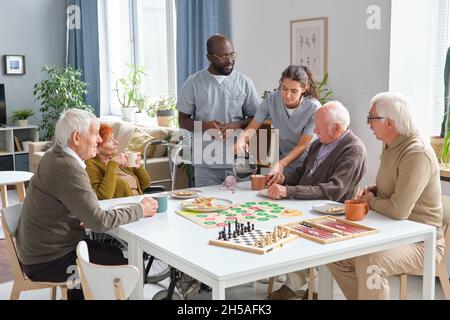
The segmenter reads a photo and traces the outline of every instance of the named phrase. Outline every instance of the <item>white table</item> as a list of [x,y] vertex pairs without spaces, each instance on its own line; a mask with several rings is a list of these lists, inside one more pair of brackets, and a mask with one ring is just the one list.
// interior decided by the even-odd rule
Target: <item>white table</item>
[[[333,279],[325,264],[415,242],[424,241],[425,247],[423,287],[423,299],[434,299],[435,267],[435,228],[430,226],[409,221],[394,220],[372,212],[362,221],[365,225],[379,229],[378,233],[349,240],[324,245],[306,239],[300,238],[273,252],[263,255],[254,254],[237,250],[208,245],[208,241],[217,237],[218,229],[205,229],[175,213],[179,208],[181,200],[169,199],[168,212],[114,229],[112,233],[128,242],[129,263],[135,265],[143,275],[143,255],[144,251],[199,280],[212,288],[212,299],[225,299],[225,289],[246,283],[319,265],[319,299],[333,299]],[[201,188],[204,195],[226,198],[236,203],[265,200],[249,189],[249,184],[243,183],[234,193],[214,187]],[[301,209],[305,214],[300,217],[276,219],[271,222],[255,223],[255,227],[270,230],[276,225],[318,216],[311,211],[312,204],[328,201],[312,201],[284,200],[279,203],[288,208]],[[142,196],[100,201],[101,206],[105,209],[120,203],[138,202]],[[132,295],[133,299],[143,299],[143,285],[138,285]]]
[[23,203],[25,196],[25,189],[24,182],[29,181],[34,174],[30,172],[20,171],[0,171],[0,185],[2,201],[2,208],[8,207],[7,188],[8,185],[15,185],[18,193],[19,200]]

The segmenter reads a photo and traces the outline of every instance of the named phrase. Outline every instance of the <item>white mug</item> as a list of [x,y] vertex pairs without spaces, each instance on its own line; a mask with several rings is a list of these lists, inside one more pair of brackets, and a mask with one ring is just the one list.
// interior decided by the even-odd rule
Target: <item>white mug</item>
[[139,152],[135,152],[129,151],[127,153],[126,151],[127,161],[127,166],[130,167],[137,167],[138,153]]

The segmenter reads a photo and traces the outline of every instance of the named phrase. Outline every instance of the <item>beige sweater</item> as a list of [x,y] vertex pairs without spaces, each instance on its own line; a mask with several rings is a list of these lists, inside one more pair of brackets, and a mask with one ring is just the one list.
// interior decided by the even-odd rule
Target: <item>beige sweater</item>
[[66,153],[56,145],[52,150],[48,151],[41,160],[36,173],[31,180],[25,200],[16,236],[19,259],[24,264],[29,265],[53,261],[75,250],[77,245],[84,237],[84,231],[80,226],[81,221],[88,228],[96,232],[104,232],[120,225],[136,221],[143,217],[142,207],[138,204],[122,209],[103,210],[99,206],[96,194],[92,188],[87,174],[76,159]]
[[381,156],[381,161],[376,180],[377,192],[376,198],[371,200],[370,205],[373,210],[391,218],[401,220],[406,219],[434,226],[437,228],[437,239],[442,238],[443,234],[442,228],[443,214],[441,200],[441,192],[439,166],[433,150],[421,140],[417,134],[409,136],[399,136],[391,146],[385,146]]

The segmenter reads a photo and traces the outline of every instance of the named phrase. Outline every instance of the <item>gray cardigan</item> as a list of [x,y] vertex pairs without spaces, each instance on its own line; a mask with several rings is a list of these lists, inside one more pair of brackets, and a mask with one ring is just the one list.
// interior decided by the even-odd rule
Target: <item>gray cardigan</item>
[[308,174],[312,167],[322,144],[318,139],[311,145],[308,155],[303,164],[293,173],[286,177],[287,193],[289,198],[304,199],[325,199],[342,202],[353,197],[360,181],[364,175],[367,169],[366,156],[366,150],[364,145],[360,139],[350,131],[329,155],[326,159],[322,161],[312,176],[308,178]]
[[19,258],[22,263],[28,265],[53,261],[75,250],[77,245],[84,237],[84,231],[80,226],[81,222],[95,232],[103,232],[116,227],[120,225],[136,221],[143,217],[142,207],[138,204],[122,209],[104,210],[100,208],[96,195],[92,188],[87,174],[75,158],[64,152],[61,147],[55,146],[44,155],[35,174],[31,180],[23,206],[21,217],[19,221],[16,239]]

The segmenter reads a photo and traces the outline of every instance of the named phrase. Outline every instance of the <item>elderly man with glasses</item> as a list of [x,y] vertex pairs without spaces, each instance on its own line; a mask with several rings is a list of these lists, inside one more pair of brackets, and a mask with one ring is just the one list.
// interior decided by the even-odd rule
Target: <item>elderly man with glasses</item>
[[[410,109],[408,99],[400,94],[385,92],[377,95],[372,99],[370,112],[367,118],[368,124],[378,140],[383,141],[383,149],[379,168],[376,180],[376,185],[364,188],[359,198],[367,203],[372,210],[394,219],[401,220],[407,219],[436,227],[437,234],[436,251],[436,258],[438,262],[442,259],[444,251],[444,243],[442,226],[444,222],[441,200],[441,193],[439,167],[436,157],[431,147],[420,138],[415,128]],[[424,245],[420,242],[382,251],[375,253],[338,262],[327,265],[347,299],[389,299],[389,288],[388,277],[392,275],[414,272],[420,273],[423,269]],[[376,277],[377,281],[370,281]]]
[[210,63],[209,67],[190,76],[186,81],[178,97],[177,106],[179,113],[179,121],[180,127],[194,133],[193,148],[193,162],[196,187],[215,185],[223,183],[226,177],[233,173],[232,169],[234,157],[232,150],[234,133],[235,129],[245,128],[253,117],[261,100],[251,80],[237,71],[233,71],[236,57],[236,53],[230,40],[222,35],[214,35],[207,40],[207,57]]

